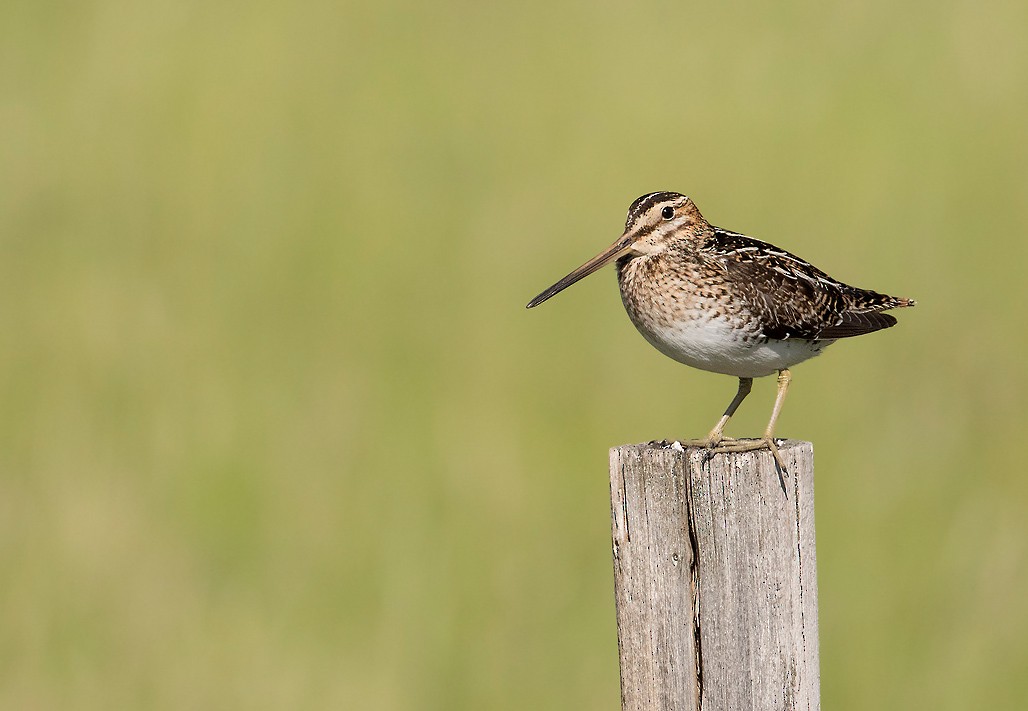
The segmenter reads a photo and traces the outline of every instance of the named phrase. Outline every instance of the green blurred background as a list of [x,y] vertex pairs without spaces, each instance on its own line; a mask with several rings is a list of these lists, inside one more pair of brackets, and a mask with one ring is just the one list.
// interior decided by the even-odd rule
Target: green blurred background
[[[780,244],[852,283],[920,300],[895,329],[843,344],[798,369],[778,433],[816,442],[823,704],[827,709],[1022,709],[1028,691],[1028,481],[1025,474],[1028,218],[1028,6],[1024,2],[656,3],[170,2],[8,0],[0,8],[0,359],[0,707],[7,709],[618,709],[619,698],[609,533],[607,448],[621,443],[704,434],[736,388],[732,379],[685,369],[653,351],[627,321],[609,268],[531,313],[524,302],[619,235],[630,200],[658,188],[688,192],[712,222]],[[728,433],[759,433],[770,409],[774,379],[760,381]]]

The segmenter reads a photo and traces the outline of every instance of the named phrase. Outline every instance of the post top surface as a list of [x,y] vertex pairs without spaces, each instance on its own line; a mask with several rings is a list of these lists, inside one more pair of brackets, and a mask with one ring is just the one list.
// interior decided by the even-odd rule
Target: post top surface
[[[684,445],[676,440],[655,440],[650,442],[640,443],[631,443],[619,445],[611,448],[612,452],[616,450],[634,450],[638,451],[655,450],[670,450],[684,453],[705,451],[705,447],[694,445]],[[780,451],[795,449],[807,449],[813,452],[813,443],[805,440],[789,439],[775,439]],[[736,441],[756,441],[751,439],[743,438]]]

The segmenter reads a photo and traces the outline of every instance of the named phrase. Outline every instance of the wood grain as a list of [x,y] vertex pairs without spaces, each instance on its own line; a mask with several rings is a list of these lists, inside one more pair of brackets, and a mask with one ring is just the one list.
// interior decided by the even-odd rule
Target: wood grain
[[783,487],[769,451],[709,454],[704,450],[655,444],[627,445],[610,450],[613,550],[623,709],[629,711],[662,709],[715,711],[819,709],[819,675],[812,444],[788,440],[779,447],[789,473]]

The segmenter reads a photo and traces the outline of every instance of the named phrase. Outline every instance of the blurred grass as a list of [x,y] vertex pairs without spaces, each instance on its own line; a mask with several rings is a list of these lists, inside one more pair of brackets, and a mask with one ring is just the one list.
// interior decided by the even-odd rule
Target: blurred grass
[[[1021,708],[1028,660],[1028,487],[1019,445],[1027,424],[1024,321],[1028,175],[1026,5],[1015,2],[676,5],[331,3],[13,2],[0,7],[0,287],[3,342],[0,376],[0,708],[304,708],[445,709],[618,708],[617,656],[610,569],[606,448],[617,443],[703,433],[732,392],[729,379],[687,370],[651,351],[625,319],[610,272],[593,277],[536,313],[522,310],[529,297],[614,239],[632,198],[656,188],[688,191],[711,221],[781,244],[847,281],[920,300],[896,330],[844,344],[799,369],[779,431],[816,442],[823,692],[825,708]],[[771,384],[759,382],[732,431],[757,432],[770,408]]]

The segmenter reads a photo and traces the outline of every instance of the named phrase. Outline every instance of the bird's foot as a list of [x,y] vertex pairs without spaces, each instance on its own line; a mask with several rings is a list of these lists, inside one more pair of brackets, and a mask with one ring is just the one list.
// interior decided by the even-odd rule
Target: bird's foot
[[726,439],[714,446],[714,452],[737,452],[756,451],[767,448],[770,451],[779,467],[784,471],[785,466],[776,442],[771,436],[758,439],[746,439],[730,440]]
[[651,441],[650,444],[683,451],[688,447],[700,448],[706,450],[704,460],[705,462],[718,453],[756,451],[767,448],[773,455],[783,492],[788,496],[785,480],[789,475],[777,445],[773,437],[765,437],[758,439],[740,439],[718,436],[709,436],[706,438],[669,441],[667,440]]
[[701,439],[689,439],[679,440],[680,444],[684,447],[710,448],[717,444],[709,438],[703,438]]
[[708,438],[703,439],[663,440],[653,440],[648,443],[652,446],[658,446],[666,449],[671,448],[682,450],[686,448],[694,447],[707,449],[716,446],[717,441],[712,441]]
[[711,453],[756,451],[767,448],[774,457],[783,491],[786,491],[785,480],[789,475],[774,438],[769,436],[758,439],[752,439],[724,441],[712,449]]
[[705,438],[681,440],[678,442],[684,447],[694,447],[708,449],[714,449],[719,447],[724,443],[735,443],[739,441],[734,438],[719,436],[709,436]]

